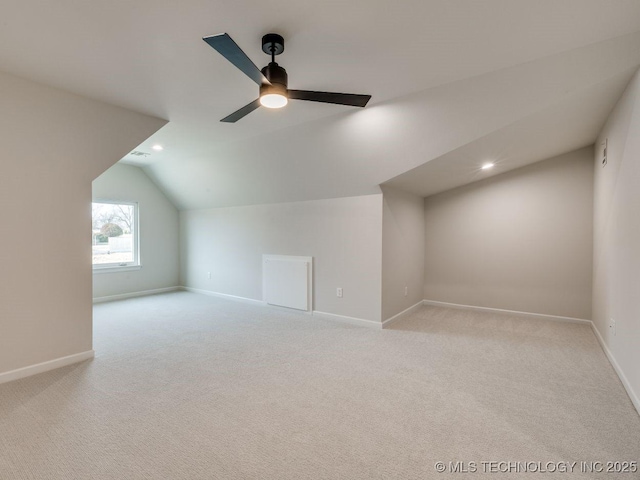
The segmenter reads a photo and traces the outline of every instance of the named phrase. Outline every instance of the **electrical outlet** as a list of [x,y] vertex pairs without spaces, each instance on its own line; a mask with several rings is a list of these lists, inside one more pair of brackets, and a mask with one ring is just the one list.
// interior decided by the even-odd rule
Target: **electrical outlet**
[[337,297],[342,298],[343,296],[343,289],[339,287],[338,289],[337,287],[336,293]]
[[209,280],[213,277],[211,277],[211,272],[207,272],[207,277]]
[[408,296],[408,288],[409,287],[405,286],[404,291],[404,295],[405,297]]
[[610,329],[613,336],[616,336],[616,323],[615,319],[611,318],[610,321]]

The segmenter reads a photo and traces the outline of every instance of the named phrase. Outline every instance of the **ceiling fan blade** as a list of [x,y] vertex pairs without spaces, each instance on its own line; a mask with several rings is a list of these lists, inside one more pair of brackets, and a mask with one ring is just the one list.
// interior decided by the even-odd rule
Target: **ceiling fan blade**
[[267,79],[249,58],[240,48],[235,42],[227,33],[223,33],[202,38],[207,43],[246,75],[259,85],[271,83]]
[[261,106],[260,99],[257,99],[233,113],[222,119],[221,122],[230,123],[234,123],[241,119],[256,109]]
[[288,90],[288,94],[290,99],[302,100],[336,104],[360,107],[365,107],[372,95],[349,94],[343,93],[322,92],[301,90]]

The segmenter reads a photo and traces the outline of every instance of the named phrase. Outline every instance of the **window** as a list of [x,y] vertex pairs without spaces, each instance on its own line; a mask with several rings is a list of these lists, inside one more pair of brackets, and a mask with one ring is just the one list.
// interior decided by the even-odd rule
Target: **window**
[[138,206],[134,203],[102,201],[92,203],[92,261],[94,270],[133,267],[139,266],[138,240]]

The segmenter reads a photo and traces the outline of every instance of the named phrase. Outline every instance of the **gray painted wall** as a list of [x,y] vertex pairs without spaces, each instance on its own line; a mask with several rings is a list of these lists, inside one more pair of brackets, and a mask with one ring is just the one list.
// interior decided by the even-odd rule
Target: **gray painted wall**
[[[389,187],[383,187],[382,273],[382,319],[386,320],[423,300],[424,280],[425,232],[425,216],[424,199],[419,196]],[[407,291],[405,296],[405,286]]]
[[[640,408],[640,206],[640,73],[637,73],[612,113],[599,137],[595,151],[594,246],[593,305],[593,321],[627,381],[629,387],[634,393],[636,408]],[[608,138],[608,161],[606,167],[601,166],[602,144]],[[610,319],[616,322],[615,334],[609,325]]]
[[0,266],[0,373],[91,350],[92,346],[91,244],[91,181],[163,125],[163,121],[0,73]]
[[[262,301],[262,254],[314,256],[314,310],[339,315],[381,322],[382,194],[364,196],[291,203],[181,211],[180,218],[181,281],[184,286],[253,299]],[[344,298],[338,298],[335,291],[339,287],[343,288]],[[211,272],[212,278],[207,279],[207,272]]]
[[101,272],[93,274],[93,298],[178,286],[179,281],[178,212],[173,205],[141,169],[132,165],[116,164],[95,180],[92,186],[94,201],[107,200],[129,202],[137,202],[139,207],[139,228],[141,269],[133,271],[119,272]]
[[593,149],[588,147],[472,184],[426,198],[425,203],[426,243],[424,295],[426,299],[461,304],[587,319],[591,318],[592,232],[593,224]]

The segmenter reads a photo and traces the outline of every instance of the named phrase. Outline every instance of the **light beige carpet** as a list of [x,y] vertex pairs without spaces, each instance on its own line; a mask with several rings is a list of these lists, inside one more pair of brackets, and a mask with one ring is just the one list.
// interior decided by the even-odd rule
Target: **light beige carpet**
[[[0,386],[0,479],[30,479],[369,479],[494,478],[640,478],[640,474],[582,474],[578,463],[573,474],[482,474],[482,462],[576,462],[638,461],[640,457],[640,419],[588,326],[426,307],[388,330],[380,331],[340,324],[275,308],[255,306],[183,292],[96,305],[95,309],[95,360]],[[436,462],[477,462],[477,474],[435,473]]]

